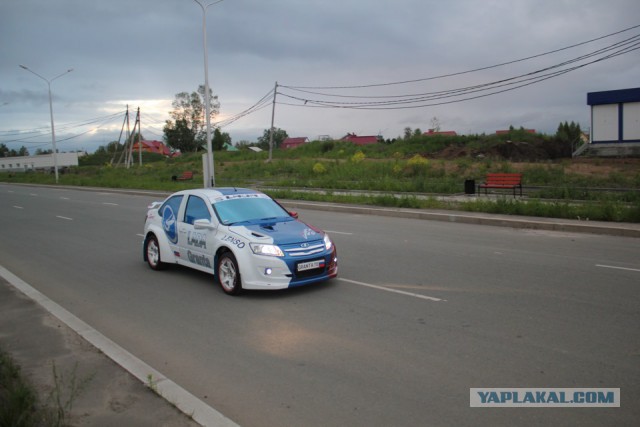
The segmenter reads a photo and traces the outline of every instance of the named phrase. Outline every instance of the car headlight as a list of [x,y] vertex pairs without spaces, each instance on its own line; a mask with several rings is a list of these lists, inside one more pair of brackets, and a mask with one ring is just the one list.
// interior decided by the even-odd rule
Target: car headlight
[[327,234],[325,234],[324,237],[324,242],[326,250],[330,250],[331,249],[333,245],[331,240]]
[[250,246],[254,254],[261,255],[271,256],[284,257],[284,253],[278,246],[269,244],[250,243]]

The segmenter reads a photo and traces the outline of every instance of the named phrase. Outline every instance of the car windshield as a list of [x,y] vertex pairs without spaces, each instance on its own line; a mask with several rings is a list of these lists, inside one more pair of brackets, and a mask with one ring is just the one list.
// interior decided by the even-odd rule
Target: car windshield
[[213,204],[214,209],[221,223],[226,225],[230,225],[245,222],[259,222],[268,220],[285,219],[292,219],[288,212],[270,198],[261,197],[259,198],[239,198],[222,201]]

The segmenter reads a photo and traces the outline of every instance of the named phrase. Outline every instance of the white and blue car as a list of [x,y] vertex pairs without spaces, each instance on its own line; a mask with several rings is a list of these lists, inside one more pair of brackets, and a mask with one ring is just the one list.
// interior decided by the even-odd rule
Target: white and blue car
[[235,295],[245,289],[285,289],[324,281],[336,276],[338,267],[336,248],[327,234],[297,219],[297,214],[288,211],[269,196],[255,190],[240,188],[187,189],[173,194],[162,202],[155,202],[149,206],[144,227],[143,258],[153,270],[159,270],[170,264],[179,264],[213,274],[226,294]]

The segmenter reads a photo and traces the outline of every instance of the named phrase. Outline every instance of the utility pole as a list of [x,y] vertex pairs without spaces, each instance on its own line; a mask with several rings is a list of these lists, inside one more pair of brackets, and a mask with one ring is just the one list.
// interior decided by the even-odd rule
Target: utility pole
[[57,156],[57,152],[54,121],[52,100],[51,83],[55,80],[64,75],[73,71],[73,68],[69,69],[63,73],[51,79],[47,79],[24,65],[20,64],[19,67],[25,70],[30,72],[46,82],[48,86],[48,91],[49,105],[51,125],[52,145],[52,152],[54,164],[55,179],[56,185],[59,181],[58,163]]
[[206,167],[204,172],[206,181],[206,187],[215,187],[214,164],[214,158],[211,137],[210,108],[210,89],[208,75],[208,59],[207,46],[206,23],[206,14],[209,7],[219,3],[224,0],[214,1],[205,5],[201,0],[194,0],[201,8],[203,17],[202,22],[203,45],[204,57],[205,91],[205,103],[207,148],[208,152]]
[[278,85],[277,80],[275,83],[273,100],[272,109],[271,126],[270,130],[269,147],[269,151],[268,162],[271,162],[272,160],[273,143],[274,127],[275,109],[276,101],[277,89]]
[[141,124],[140,107],[138,107],[137,112],[136,121],[136,125],[134,125],[134,135],[136,126],[137,124],[138,131],[137,135],[139,160],[139,166],[142,166],[142,154],[141,133]]

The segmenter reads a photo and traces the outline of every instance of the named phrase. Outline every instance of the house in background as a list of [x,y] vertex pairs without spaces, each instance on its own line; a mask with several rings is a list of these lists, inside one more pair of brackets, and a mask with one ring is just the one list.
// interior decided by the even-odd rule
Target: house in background
[[364,145],[375,144],[379,142],[379,136],[358,136],[352,133],[349,133],[340,140],[350,142],[356,145]]
[[428,131],[423,133],[423,135],[428,136],[457,136],[457,133],[454,131],[436,131],[433,129],[429,129]]
[[288,149],[295,148],[309,142],[309,139],[306,137],[288,137],[284,139],[284,141],[280,144],[280,148],[284,149]]
[[232,144],[228,142],[225,142],[223,145],[223,149],[230,152],[235,152],[240,150],[235,146]]
[[587,93],[587,103],[591,108],[591,135],[589,144],[585,144],[574,152],[574,156],[585,154],[604,157],[613,156],[640,155],[640,88],[625,89]]
[[4,157],[0,158],[0,171],[15,172],[38,171],[49,171],[53,172],[56,162],[59,169],[63,171],[70,167],[79,165],[78,159],[85,153],[71,152],[73,153],[58,153],[55,160],[53,154],[38,155],[32,156],[10,157]]
[[177,154],[171,152],[169,148],[160,141],[154,140],[142,140],[134,143],[132,148],[133,152],[137,152],[140,150],[146,152],[160,154],[165,156],[172,157]]
[[523,128],[518,129],[514,128],[515,129],[499,130],[498,130],[494,133],[497,135],[506,135],[510,133],[511,132],[523,132],[531,134],[536,134],[536,130],[534,129],[521,129]]

